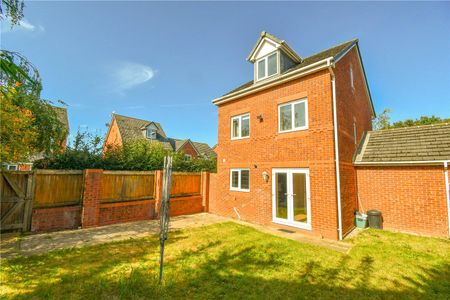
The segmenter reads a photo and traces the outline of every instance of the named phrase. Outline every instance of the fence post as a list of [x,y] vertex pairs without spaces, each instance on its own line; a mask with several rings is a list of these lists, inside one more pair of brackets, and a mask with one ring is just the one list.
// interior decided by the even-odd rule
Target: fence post
[[155,175],[155,191],[154,189],[155,197],[155,217],[159,217],[161,201],[162,197],[162,181],[163,171],[161,170],[156,170]]
[[83,173],[84,183],[83,193],[82,212],[81,220],[82,228],[94,227],[99,225],[99,214],[100,212],[99,201],[102,191],[102,179],[103,169],[85,169]]
[[209,212],[209,198],[210,178],[210,173],[205,171],[204,171],[202,172],[201,173],[201,189],[202,201],[203,211],[205,212]]
[[24,213],[24,223],[23,230],[26,231],[30,231],[32,227],[32,210],[34,195],[35,191],[36,171],[33,171],[28,174],[27,182],[27,186],[25,202]]

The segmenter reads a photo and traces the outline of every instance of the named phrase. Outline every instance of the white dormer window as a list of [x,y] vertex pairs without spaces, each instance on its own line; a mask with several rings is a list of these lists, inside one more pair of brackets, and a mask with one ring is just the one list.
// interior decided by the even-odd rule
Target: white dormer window
[[156,139],[156,129],[149,127],[146,130],[146,136],[148,139],[152,139],[152,140]]
[[272,76],[278,73],[278,52],[274,52],[274,53],[268,55],[256,61],[256,74],[257,80],[261,80]]

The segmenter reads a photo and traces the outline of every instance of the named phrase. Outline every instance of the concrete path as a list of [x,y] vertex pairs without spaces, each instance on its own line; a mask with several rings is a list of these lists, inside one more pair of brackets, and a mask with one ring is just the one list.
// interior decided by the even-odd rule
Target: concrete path
[[[147,221],[143,221],[123,223],[93,228],[74,230],[70,230],[47,233],[27,235],[22,236],[18,235],[2,235],[0,246],[0,258],[6,258],[21,255],[25,256],[45,253],[52,250],[75,247],[79,247],[129,239],[146,237],[159,233],[159,220],[151,220]],[[170,230],[174,230],[199,227],[222,222],[228,221],[228,219],[218,216],[206,213],[171,217]]]
[[[52,250],[66,248],[79,247],[129,239],[132,238],[140,238],[153,235],[159,232],[159,220],[150,220],[117,224],[86,229],[61,231],[48,233],[25,235],[2,235],[0,246],[0,258],[6,258],[21,255],[25,256],[45,253]],[[198,214],[179,216],[171,218],[170,229],[175,230],[199,227],[227,221],[232,221],[243,225],[252,227],[259,231],[267,233],[281,237],[315,245],[346,253],[351,249],[352,245],[348,243],[316,238],[312,237],[296,232],[282,231],[278,228],[270,226],[262,226],[205,213]]]

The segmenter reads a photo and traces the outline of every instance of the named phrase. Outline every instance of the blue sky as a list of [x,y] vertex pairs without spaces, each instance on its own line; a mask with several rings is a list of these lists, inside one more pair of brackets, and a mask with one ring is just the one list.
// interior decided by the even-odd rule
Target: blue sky
[[355,37],[359,38],[361,51],[376,111],[380,113],[386,106],[392,110],[392,119],[396,120],[434,114],[443,117],[450,117],[450,3],[440,2],[276,2],[219,3],[207,2],[60,2],[26,2],[25,17],[21,27],[11,30],[2,23],[1,48],[22,52],[39,69],[44,85],[43,98],[52,100],[61,99],[69,104],[69,116],[72,135],[79,127],[105,135],[111,112],[160,122],[168,135],[177,138],[189,138],[214,145],[217,140],[217,111],[210,101],[252,78],[252,65],[245,60],[263,29],[285,40],[302,56],[307,56]]

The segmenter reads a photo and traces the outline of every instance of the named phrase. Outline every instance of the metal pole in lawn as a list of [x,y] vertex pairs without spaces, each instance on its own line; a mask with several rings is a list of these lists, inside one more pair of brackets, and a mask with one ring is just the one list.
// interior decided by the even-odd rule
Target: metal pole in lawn
[[159,284],[163,283],[162,282],[163,274],[164,252],[165,241],[167,240],[168,236],[169,225],[170,213],[170,194],[171,186],[172,164],[172,157],[167,155],[164,159],[164,165],[162,185],[161,207],[160,210],[160,269]]

